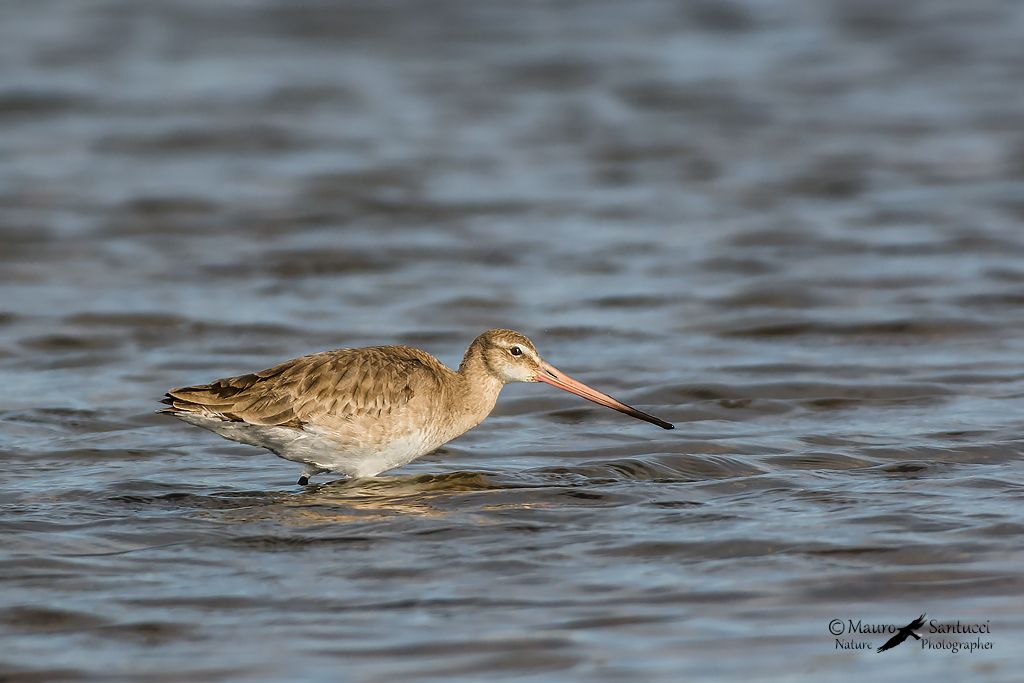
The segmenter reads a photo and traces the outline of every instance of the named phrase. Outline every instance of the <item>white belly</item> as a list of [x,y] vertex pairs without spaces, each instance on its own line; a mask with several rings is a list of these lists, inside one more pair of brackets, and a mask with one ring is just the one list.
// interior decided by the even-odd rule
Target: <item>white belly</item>
[[373,447],[358,446],[344,443],[330,433],[312,426],[301,428],[256,425],[240,422],[232,422],[190,413],[177,413],[176,417],[186,422],[212,431],[227,439],[246,444],[266,448],[285,459],[353,477],[369,477],[403,465],[437,448],[444,443],[423,433],[413,433]]

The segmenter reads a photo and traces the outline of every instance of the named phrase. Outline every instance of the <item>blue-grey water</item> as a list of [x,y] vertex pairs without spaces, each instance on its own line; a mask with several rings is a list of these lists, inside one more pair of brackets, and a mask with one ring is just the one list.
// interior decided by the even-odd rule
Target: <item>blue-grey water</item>
[[[1020,680],[1024,608],[1024,5],[1013,0],[787,0],[547,2],[10,0],[0,7],[0,681],[639,681]],[[540,385],[510,386],[484,425],[412,465],[363,482],[323,476],[308,490],[295,487],[296,465],[153,413],[166,388],[242,373],[325,348],[401,342],[422,347],[454,365],[473,336],[496,325],[529,333],[549,361],[573,375],[678,425],[669,433]],[[838,650],[830,620],[904,625],[923,612],[940,622],[988,623],[990,651],[929,650],[913,639],[886,653]],[[878,647],[889,634],[852,638]]]

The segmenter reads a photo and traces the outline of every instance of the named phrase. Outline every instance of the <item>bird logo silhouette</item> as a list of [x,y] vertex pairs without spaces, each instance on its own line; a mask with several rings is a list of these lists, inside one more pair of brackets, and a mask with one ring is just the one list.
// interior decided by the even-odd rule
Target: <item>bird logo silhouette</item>
[[908,637],[912,637],[916,640],[922,639],[914,631],[921,628],[924,624],[926,614],[922,614],[915,620],[900,629],[887,641],[882,646],[878,648],[876,652],[880,653],[896,647],[905,641]]

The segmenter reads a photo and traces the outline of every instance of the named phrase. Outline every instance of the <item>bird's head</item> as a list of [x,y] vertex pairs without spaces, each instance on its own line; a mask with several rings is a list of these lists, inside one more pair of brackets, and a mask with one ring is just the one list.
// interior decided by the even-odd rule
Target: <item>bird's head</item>
[[534,382],[543,362],[533,342],[526,336],[516,331],[505,329],[492,329],[480,335],[469,348],[477,347],[488,373],[505,383],[516,382]]
[[480,335],[469,347],[464,364],[476,355],[488,374],[505,384],[512,382],[542,382],[546,383],[636,418],[650,422],[666,429],[674,428],[672,424],[627,405],[566,375],[549,363],[542,359],[533,342],[523,334],[510,329],[492,329]]

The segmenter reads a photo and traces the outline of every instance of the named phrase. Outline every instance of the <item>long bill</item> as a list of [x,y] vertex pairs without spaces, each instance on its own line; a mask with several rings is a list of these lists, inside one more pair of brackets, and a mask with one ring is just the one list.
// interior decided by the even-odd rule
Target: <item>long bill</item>
[[619,401],[610,396],[588,386],[563,373],[553,366],[545,361],[540,362],[540,371],[534,376],[537,381],[546,383],[574,394],[593,402],[620,412],[638,419],[652,423],[664,429],[674,429],[674,425]]

